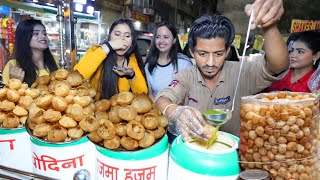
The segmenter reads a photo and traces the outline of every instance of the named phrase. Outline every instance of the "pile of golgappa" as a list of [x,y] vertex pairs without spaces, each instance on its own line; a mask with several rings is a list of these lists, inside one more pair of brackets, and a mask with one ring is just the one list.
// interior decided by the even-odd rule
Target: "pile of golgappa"
[[317,170],[316,165],[317,161],[318,143],[318,127],[319,101],[314,94],[306,93],[285,92],[281,91],[272,93],[264,93],[253,96],[249,96],[241,98],[240,115],[241,120],[240,125],[240,155],[242,168],[247,169],[251,169],[255,168],[267,170],[272,178],[277,179],[316,179]]

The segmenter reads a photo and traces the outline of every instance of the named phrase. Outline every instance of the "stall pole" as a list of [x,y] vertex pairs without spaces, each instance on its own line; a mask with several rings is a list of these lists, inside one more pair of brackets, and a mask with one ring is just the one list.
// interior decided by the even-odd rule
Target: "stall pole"
[[66,47],[68,51],[66,53],[68,61],[67,62],[67,69],[73,69],[76,63],[76,58],[77,52],[76,52],[75,33],[74,34],[75,29],[76,19],[74,18],[73,1],[74,0],[66,0],[65,13],[64,15],[66,23],[65,29],[66,33]]
[[56,19],[59,24],[59,39],[60,57],[59,64],[62,68],[66,68],[66,64],[65,54],[64,37],[64,17],[63,13],[64,5],[64,1],[62,0],[58,0],[57,3],[57,14]]

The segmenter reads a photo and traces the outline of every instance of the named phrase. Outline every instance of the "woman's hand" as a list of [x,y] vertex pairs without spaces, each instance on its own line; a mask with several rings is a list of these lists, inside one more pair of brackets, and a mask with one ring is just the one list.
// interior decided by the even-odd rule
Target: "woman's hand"
[[9,79],[15,78],[16,79],[20,79],[18,80],[23,81],[25,76],[25,72],[22,68],[15,66],[14,67],[11,63],[9,66]]
[[121,77],[132,77],[127,79],[133,79],[135,74],[135,73],[132,67],[128,66],[124,67],[114,66],[113,69],[113,71]]
[[128,45],[129,46],[128,42],[122,39],[118,38],[119,39],[114,39],[109,41],[109,43],[114,51],[120,50],[124,50],[127,49]]

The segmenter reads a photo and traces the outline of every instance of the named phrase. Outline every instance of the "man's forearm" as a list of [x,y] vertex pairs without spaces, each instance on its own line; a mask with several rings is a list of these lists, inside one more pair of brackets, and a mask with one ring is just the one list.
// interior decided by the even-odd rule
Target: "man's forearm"
[[267,65],[270,72],[274,74],[278,74],[282,72],[286,69],[288,68],[289,62],[288,51],[287,46],[276,25],[272,25],[268,27],[263,29],[264,33],[264,47],[266,55]]
[[156,103],[156,104],[163,114],[164,115],[167,117],[169,117],[171,115],[178,105],[174,104],[172,104],[171,100],[167,98],[162,96],[163,97],[158,98],[155,103]]

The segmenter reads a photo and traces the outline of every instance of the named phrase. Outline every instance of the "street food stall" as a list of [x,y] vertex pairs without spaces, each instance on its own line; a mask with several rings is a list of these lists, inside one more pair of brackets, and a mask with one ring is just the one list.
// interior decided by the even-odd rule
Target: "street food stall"
[[[73,48],[78,47],[72,39],[64,44],[62,27],[64,27],[62,4],[58,4],[57,13],[58,26],[46,16],[38,17],[47,23],[49,35],[53,40],[53,50],[56,46],[63,67],[47,75],[38,77],[31,86],[17,79],[11,79],[7,85],[0,89],[0,178],[8,179],[12,178],[21,179],[107,179],[111,180],[126,179],[171,180],[182,179],[190,180],[197,179],[201,180],[216,179],[221,180],[234,179],[250,179],[248,173],[242,172],[260,172],[264,178],[279,179],[318,179],[318,129],[319,103],[318,94],[308,93],[280,92],[260,94],[241,98],[240,115],[240,138],[226,132],[218,131],[219,124],[205,126],[206,130],[212,134],[212,138],[208,143],[190,136],[190,142],[185,142],[179,135],[170,146],[166,134],[170,123],[160,110],[146,94],[137,94],[126,91],[119,92],[108,99],[94,100],[97,92],[79,72],[71,70],[77,57],[72,54]],[[224,123],[232,118],[232,110],[210,110],[203,112],[205,119],[214,122],[217,116]],[[71,34],[75,34],[73,26],[69,26]],[[79,41],[87,41],[82,36]],[[82,44],[88,45],[89,41]],[[74,18],[70,15],[72,22]]]

